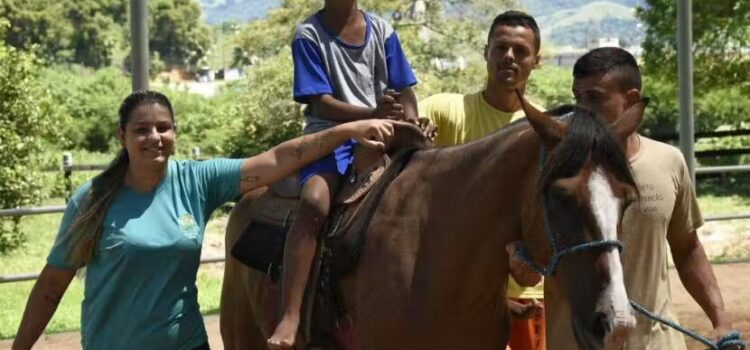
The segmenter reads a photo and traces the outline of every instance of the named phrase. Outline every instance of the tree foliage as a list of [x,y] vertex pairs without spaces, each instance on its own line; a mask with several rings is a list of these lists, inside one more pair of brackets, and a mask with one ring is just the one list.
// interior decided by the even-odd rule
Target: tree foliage
[[[697,87],[728,86],[743,84],[750,92],[750,58],[745,52],[750,45],[750,2],[742,0],[693,1],[693,53],[695,72],[695,83]],[[646,75],[658,75],[668,77],[676,77],[677,71],[677,16],[676,1],[668,0],[646,0],[647,7],[638,9],[638,15],[647,25],[647,35],[643,44],[645,69]]]
[[[693,45],[695,96],[695,115],[698,130],[712,130],[722,126],[738,127],[743,123],[750,121],[747,111],[750,107],[747,97],[750,93],[750,57],[746,52],[750,44],[750,2],[742,0],[693,1]],[[647,24],[646,38],[642,46],[644,50],[643,62],[646,79],[644,91],[655,100],[645,126],[653,132],[673,132],[677,124],[678,109],[677,46],[676,2],[671,0],[646,0],[646,7],[638,9],[638,17]]]
[[122,27],[127,21],[126,1],[100,0],[64,0],[58,1],[36,0],[1,0],[0,5],[0,16],[9,20],[11,28],[6,38],[7,44],[27,51],[31,51],[47,61],[57,63],[67,62],[99,67],[111,64],[115,50],[123,44]]
[[227,105],[226,115],[231,116],[228,120],[230,133],[225,142],[225,150],[232,156],[248,156],[258,154],[284,141],[301,135],[303,122],[301,108],[291,97],[292,75],[291,49],[287,46],[275,55],[261,62],[250,70],[246,79],[230,88],[227,98],[233,101]]
[[54,104],[61,114],[67,116],[67,122],[62,128],[65,139],[57,144],[62,148],[69,149],[83,149],[96,152],[109,152],[115,142],[115,133],[118,120],[117,109],[122,100],[130,91],[130,81],[118,69],[110,67],[97,70],[79,66],[55,66],[42,70],[43,82],[51,93]]
[[[39,167],[39,154],[45,149],[46,141],[58,137],[57,131],[60,125],[60,119],[52,105],[47,93],[41,86],[36,72],[39,62],[33,55],[21,52],[17,49],[0,44],[0,161],[3,165],[0,169],[0,208],[13,208],[37,203],[42,197]],[[23,242],[23,236],[18,226],[20,217],[0,220],[0,253],[4,253]],[[0,28],[5,25],[0,20]]]
[[[89,152],[112,153],[120,147],[115,134],[118,123],[117,109],[124,98],[129,94],[131,89],[129,77],[125,76],[120,70],[110,67],[97,70],[79,66],[56,66],[46,68],[41,71],[41,84],[50,92],[52,104],[58,113],[66,117],[66,123],[60,127],[62,136],[56,142],[57,147],[64,150],[84,150]],[[223,96],[211,98],[189,93],[181,89],[173,90],[156,86],[151,89],[160,90],[169,97],[175,111],[178,136],[177,152],[181,156],[189,157],[192,147],[199,147],[204,154],[225,155],[223,141],[228,137],[229,129],[226,111],[237,96]]]
[[149,46],[151,51],[158,53],[160,58],[169,66],[174,66],[186,64],[195,64],[200,59],[205,56],[209,48],[211,40],[211,31],[201,18],[201,11],[200,4],[195,0],[158,0],[149,2]]
[[[65,63],[82,65],[95,68],[121,64],[129,48],[130,34],[128,0],[0,0],[0,17],[6,18],[12,26],[4,40],[7,44],[23,50],[33,52],[46,61],[53,64]],[[201,9],[197,0],[153,0],[148,2],[149,10],[149,43],[152,54],[156,53],[169,65],[180,65],[189,60],[192,65],[205,55],[210,43],[210,31],[201,18]]]
[[549,66],[544,65],[540,68],[533,71],[528,82],[526,91],[531,97],[532,101],[543,106],[544,108],[549,109],[562,105],[575,103],[571,89],[573,78],[571,69],[551,65]]

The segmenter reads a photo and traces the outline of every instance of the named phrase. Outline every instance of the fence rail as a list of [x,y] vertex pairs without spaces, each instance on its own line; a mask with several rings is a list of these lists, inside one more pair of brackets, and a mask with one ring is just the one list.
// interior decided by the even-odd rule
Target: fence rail
[[[4,275],[0,275],[0,284],[9,283],[28,281],[35,280],[39,277],[40,273],[25,273],[27,274]],[[217,263],[226,261],[225,256],[219,256],[215,257],[210,257],[204,258],[200,260],[200,264]]]
[[[717,138],[739,136],[750,136],[750,129],[741,129],[737,130],[718,131],[702,132],[695,132],[695,139],[710,138]],[[655,140],[665,142],[671,141],[675,141],[679,140],[679,133],[664,133],[660,134],[645,135]]]
[[0,217],[15,217],[24,216],[45,214],[56,213],[61,213],[65,211],[66,207],[65,205],[58,205],[56,206],[35,207],[4,209],[0,209]]
[[745,172],[750,171],[750,165],[739,165],[737,166],[723,166],[701,167],[696,169],[696,175],[715,174],[722,174],[732,172]]
[[90,171],[103,170],[107,168],[107,164],[76,164],[68,166],[63,165],[62,169],[60,168],[52,167],[44,169],[44,172],[58,172],[63,171],[61,172],[74,171]]

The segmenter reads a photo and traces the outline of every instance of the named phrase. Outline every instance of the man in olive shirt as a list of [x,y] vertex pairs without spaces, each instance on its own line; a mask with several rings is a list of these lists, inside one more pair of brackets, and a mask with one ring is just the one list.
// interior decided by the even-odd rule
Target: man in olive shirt
[[[677,271],[685,288],[702,308],[714,326],[714,337],[721,337],[731,329],[731,322],[727,313],[714,275],[696,231],[703,223],[691,179],[682,154],[672,146],[649,139],[636,133],[630,136],[626,143],[626,151],[640,194],[640,201],[629,206],[623,216],[619,238],[624,246],[622,257],[624,279],[628,297],[658,315],[677,321],[671,302],[668,272],[668,248],[670,248]],[[619,48],[598,48],[581,57],[574,66],[573,92],[578,105],[590,109],[613,124],[627,109],[641,100],[641,75],[636,60],[626,51]],[[567,350],[577,349],[570,320],[570,310],[556,279],[548,279],[545,285],[547,336],[554,349]],[[637,324],[624,344],[616,348],[629,350],[686,349],[686,344],[682,335],[669,327],[636,314]]]

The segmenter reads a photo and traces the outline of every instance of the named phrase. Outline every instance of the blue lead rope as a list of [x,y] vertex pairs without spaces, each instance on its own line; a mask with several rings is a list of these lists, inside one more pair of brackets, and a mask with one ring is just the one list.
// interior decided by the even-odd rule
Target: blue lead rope
[[734,346],[738,346],[742,350],[746,349],[746,343],[741,340],[740,332],[733,330],[723,337],[716,343],[692,330],[685,328],[670,320],[662,318],[654,314],[630,299],[630,303],[633,308],[648,318],[666,325],[704,344],[713,350],[717,350],[728,349]]
[[[574,253],[599,248],[607,248],[616,247],[622,252],[623,246],[621,242],[614,240],[606,240],[584,243],[558,251],[557,242],[551,230],[546,203],[543,200],[543,213],[544,227],[549,237],[553,250],[553,255],[550,263],[545,267],[536,264],[529,256],[523,246],[516,250],[515,255],[521,259],[528,267],[548,278],[553,276],[557,268],[562,257]],[[712,350],[722,350],[737,347],[741,350],[746,350],[746,343],[742,341],[740,333],[736,330],[733,330],[723,337],[716,343],[692,330],[685,328],[670,320],[659,317],[642,306],[630,300],[630,303],[633,308],[648,318],[666,325],[702,343],[707,346]],[[543,167],[546,157],[543,146],[542,148],[540,166]]]

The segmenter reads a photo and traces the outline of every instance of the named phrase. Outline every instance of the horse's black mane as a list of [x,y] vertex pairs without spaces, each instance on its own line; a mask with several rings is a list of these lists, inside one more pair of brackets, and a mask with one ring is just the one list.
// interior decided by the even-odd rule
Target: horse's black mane
[[546,189],[554,180],[574,176],[579,173],[589,155],[594,164],[602,167],[619,180],[636,188],[635,181],[626,155],[603,119],[599,116],[586,109],[573,106],[561,106],[547,113],[559,116],[568,122],[567,133],[550,155],[540,175],[541,188]]

